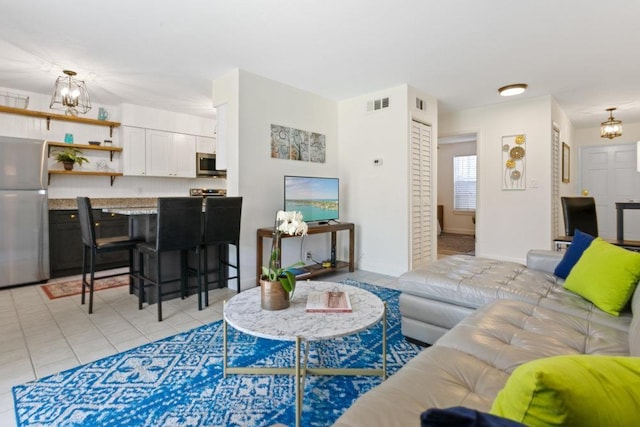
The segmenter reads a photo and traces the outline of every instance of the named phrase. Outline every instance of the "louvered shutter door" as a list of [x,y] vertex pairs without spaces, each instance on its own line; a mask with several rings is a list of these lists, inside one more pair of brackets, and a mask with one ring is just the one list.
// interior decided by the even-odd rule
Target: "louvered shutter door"
[[560,222],[560,207],[561,203],[560,192],[560,174],[561,176],[560,165],[561,161],[560,156],[560,144],[559,129],[554,125],[553,132],[553,147],[552,160],[553,164],[552,171],[552,232],[552,238],[559,236],[564,234]]
[[431,220],[432,215],[431,208],[431,173],[432,169],[431,148],[431,127],[420,122],[412,121],[411,132],[411,169],[410,174],[411,184],[411,217],[410,221],[411,227],[411,265],[412,269],[431,260],[432,233]]

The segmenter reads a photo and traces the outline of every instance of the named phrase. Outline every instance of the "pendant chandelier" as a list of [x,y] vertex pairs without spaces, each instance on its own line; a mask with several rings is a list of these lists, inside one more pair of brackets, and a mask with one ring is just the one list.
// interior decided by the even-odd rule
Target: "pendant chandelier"
[[91,104],[85,82],[75,79],[76,72],[69,70],[63,70],[64,76],[59,76],[55,82],[54,91],[51,99],[50,108],[64,110],[67,115],[77,116],[78,113],[85,114],[91,109]]
[[612,114],[617,108],[608,108],[606,111],[610,113],[608,120],[601,123],[601,137],[611,139],[618,137],[622,135],[622,121],[614,119]]

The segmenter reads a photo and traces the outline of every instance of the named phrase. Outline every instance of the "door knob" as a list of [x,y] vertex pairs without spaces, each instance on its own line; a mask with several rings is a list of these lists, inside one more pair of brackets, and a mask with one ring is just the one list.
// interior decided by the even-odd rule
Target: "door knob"
[[588,196],[589,194],[589,190],[587,189],[583,189],[582,191],[582,195],[584,196]]

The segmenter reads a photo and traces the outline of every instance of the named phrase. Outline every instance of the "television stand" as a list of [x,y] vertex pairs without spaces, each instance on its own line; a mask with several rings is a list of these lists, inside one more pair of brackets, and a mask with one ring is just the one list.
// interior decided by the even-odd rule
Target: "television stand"
[[[338,231],[349,231],[349,261],[336,261],[336,267],[324,267],[316,264],[299,267],[305,271],[296,276],[298,279],[308,279],[348,268],[350,273],[355,270],[355,265],[354,261],[355,253],[354,248],[355,238],[354,223],[341,222],[339,223],[309,224],[307,234],[311,235],[314,234],[331,233],[331,247],[336,245],[337,236],[336,235]],[[261,275],[261,268],[263,265],[263,242],[264,238],[273,239],[273,227],[264,227],[257,230],[257,251],[256,255],[257,263],[256,270],[257,274],[256,279],[256,283],[258,286]],[[302,236],[293,236],[284,234],[280,239],[298,237]]]

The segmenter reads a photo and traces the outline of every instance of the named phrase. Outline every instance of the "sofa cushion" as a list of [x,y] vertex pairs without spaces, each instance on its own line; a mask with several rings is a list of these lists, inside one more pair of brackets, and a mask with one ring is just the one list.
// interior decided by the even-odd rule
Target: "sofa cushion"
[[524,364],[516,369],[507,381],[504,389],[500,391],[492,406],[491,413],[524,423],[529,426],[625,426],[636,425],[640,416],[640,358],[573,355],[539,359]]
[[579,295],[592,302],[603,311],[618,316],[630,299],[640,278],[640,253],[633,252],[608,243],[597,237],[584,252],[572,270],[564,284],[565,288]]
[[477,359],[509,374],[518,366],[531,360],[560,355],[575,354],[583,354],[621,356],[629,356],[628,333],[629,317],[619,318],[607,315],[617,326],[608,325],[592,319],[573,315],[519,301],[505,300],[498,300],[474,312],[438,340],[436,346],[444,346],[473,355]]
[[575,228],[575,233],[571,243],[565,253],[561,261],[556,267],[554,271],[555,275],[564,279],[567,278],[571,270],[578,261],[584,252],[590,245],[594,239],[594,237]]
[[517,299],[535,303],[546,296],[550,289],[557,286],[553,275],[545,272],[529,269],[521,264],[510,262],[464,255],[455,255],[443,258],[424,267],[415,269],[401,275],[398,282],[400,290],[404,293],[469,308],[475,309],[497,299]]
[[351,407],[345,411],[333,426],[338,427],[351,427],[374,426],[395,427],[418,426],[420,422],[420,414],[430,408],[443,408],[455,406],[463,406],[483,411],[489,411],[493,400],[508,378],[508,374],[494,368],[490,365],[477,360],[474,356],[452,349],[435,345],[422,351],[399,370],[376,387],[359,397]]

